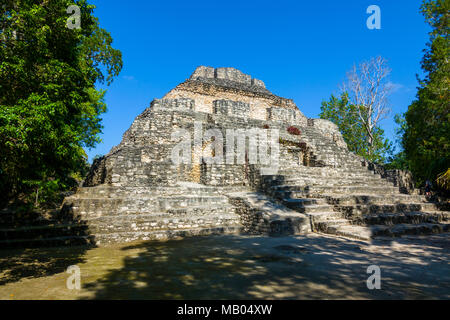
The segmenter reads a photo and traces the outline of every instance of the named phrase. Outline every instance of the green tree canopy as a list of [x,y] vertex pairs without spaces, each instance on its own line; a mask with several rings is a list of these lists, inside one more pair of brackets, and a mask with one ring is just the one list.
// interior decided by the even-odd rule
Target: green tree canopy
[[405,116],[406,124],[403,136],[402,144],[412,172],[420,182],[426,179],[435,179],[439,172],[443,172],[450,167],[450,78],[449,54],[450,0],[425,0],[421,7],[421,11],[425,17],[426,21],[432,28],[430,39],[421,63],[422,68],[425,73],[424,79],[419,79],[419,86],[416,100],[409,106]]
[[388,155],[391,151],[392,145],[384,136],[384,131],[380,126],[376,126],[373,131],[373,141],[370,145],[366,128],[361,121],[358,115],[357,107],[349,102],[348,94],[344,91],[339,98],[331,94],[329,101],[322,101],[320,118],[329,120],[337,125],[350,151],[361,156],[370,161],[384,163]]
[[[99,27],[98,19],[92,15],[95,7],[84,0],[75,1],[61,0],[19,0],[7,2],[0,10],[0,191],[4,201],[21,193],[40,188],[44,190],[63,188],[70,184],[73,176],[85,165],[86,156],[83,147],[91,148],[100,141],[102,115],[106,110],[104,98],[105,91],[96,89],[96,84],[105,82],[109,84],[122,68],[121,52],[111,47],[112,39],[109,33]],[[67,27],[67,21],[70,16],[66,11],[69,6],[75,4],[80,8],[81,29],[72,29]]]

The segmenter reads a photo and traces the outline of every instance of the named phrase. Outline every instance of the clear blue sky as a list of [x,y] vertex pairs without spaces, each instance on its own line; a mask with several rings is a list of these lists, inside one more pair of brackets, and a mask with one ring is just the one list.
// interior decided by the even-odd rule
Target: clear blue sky
[[[108,111],[103,118],[103,142],[94,149],[87,151],[90,160],[97,154],[107,154],[112,147],[120,142],[123,133],[154,98],[159,98],[188,77],[199,64],[215,67],[233,67],[264,81],[268,89],[280,96],[293,99],[302,112],[309,117],[318,117],[321,101],[338,91],[338,87],[353,64],[380,55],[387,58],[392,69],[391,81],[396,84],[396,90],[391,97],[392,112],[391,117],[382,123],[388,137],[393,138],[395,125],[392,118],[395,113],[404,112],[416,95],[416,74],[421,72],[420,62],[428,37],[429,29],[419,11],[421,0],[322,0],[318,1],[286,0],[247,0],[196,1],[98,0],[93,2],[97,7],[94,14],[100,19],[100,25],[111,33],[114,40],[113,46],[122,51],[124,67],[120,75],[107,90],[106,100]],[[381,30],[370,30],[366,27],[367,7],[374,4],[381,8]]]

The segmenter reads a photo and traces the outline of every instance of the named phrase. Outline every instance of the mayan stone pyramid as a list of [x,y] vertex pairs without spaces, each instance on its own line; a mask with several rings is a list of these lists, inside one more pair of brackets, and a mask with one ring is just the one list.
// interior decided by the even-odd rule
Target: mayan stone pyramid
[[64,239],[85,237],[98,244],[153,239],[165,239],[196,235],[228,233],[241,233],[275,235],[288,235],[312,232],[323,232],[365,239],[377,236],[397,236],[405,234],[435,233],[448,231],[448,212],[440,211],[435,204],[426,202],[424,197],[414,193],[407,175],[400,172],[389,173],[381,167],[370,164],[349,151],[335,124],[325,120],[306,118],[292,100],[280,97],[270,92],[263,82],[232,68],[215,68],[201,66],[185,81],[170,91],[161,99],[155,99],[134,121],[129,129],[124,133],[122,141],[105,156],[95,161],[83,184],[75,194],[66,198],[60,214],[70,223],[83,224],[90,235],[66,235]]

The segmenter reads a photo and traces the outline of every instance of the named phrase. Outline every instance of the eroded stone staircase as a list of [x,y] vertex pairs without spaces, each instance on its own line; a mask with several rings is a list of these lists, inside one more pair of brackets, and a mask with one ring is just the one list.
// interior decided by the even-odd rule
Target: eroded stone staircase
[[116,187],[105,185],[80,188],[77,193],[65,199],[62,210],[55,213],[53,220],[40,223],[36,222],[23,228],[0,228],[0,247],[27,247],[47,245],[56,245],[101,244],[117,242],[125,242],[137,240],[148,240],[169,239],[188,236],[239,232],[241,228],[240,217],[235,212],[235,207],[230,204],[227,197],[222,194],[228,190],[223,189],[190,183],[181,186],[148,188],[140,187]]
[[34,212],[28,213],[26,218],[14,211],[3,210],[0,213],[0,249],[12,248],[58,246],[90,245],[94,245],[93,236],[90,234],[89,227],[86,222],[78,220],[72,216],[61,214],[61,210],[53,210],[44,214],[41,212]]
[[[240,221],[234,207],[228,202],[228,198],[222,194],[226,191],[219,188],[204,186],[192,183],[187,186],[146,188],[142,187],[124,187],[101,186],[85,188],[73,196],[65,200],[65,207],[81,219],[89,222],[90,230],[95,236],[95,243],[100,244],[107,242],[124,242],[138,240],[147,240],[168,239],[193,235],[231,233],[240,231]],[[96,196],[102,200],[95,201]]]
[[425,234],[449,232],[449,212],[440,210],[436,204],[428,202],[424,196],[416,195],[401,194],[396,186],[364,167],[356,163],[346,162],[346,166],[338,167],[299,167],[281,170],[277,175],[268,175],[263,177],[262,182],[263,189],[276,200],[286,206],[310,217],[312,230],[367,240],[377,236],[399,236],[409,234]]

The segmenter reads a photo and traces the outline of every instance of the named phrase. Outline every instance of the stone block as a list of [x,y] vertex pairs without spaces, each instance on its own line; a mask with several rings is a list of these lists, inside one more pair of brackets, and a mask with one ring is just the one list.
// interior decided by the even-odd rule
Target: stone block
[[251,76],[247,75],[236,69],[232,68],[219,68],[215,69],[215,78],[241,83],[247,85],[251,85]]
[[265,85],[263,81],[262,80],[254,79],[254,77],[251,81],[251,84],[254,86],[261,87],[265,88]]
[[266,120],[275,121],[282,121],[291,124],[295,123],[296,119],[296,115],[295,110],[283,108],[280,108],[272,107],[267,109],[267,113],[268,119]]
[[180,98],[176,99],[157,99],[153,100],[151,104],[151,108],[156,109],[166,109],[185,110],[189,110],[193,111],[195,108],[195,102],[193,99],[185,98]]
[[199,66],[194,72],[191,76],[191,77],[189,78],[194,80],[200,78],[209,78],[211,79],[215,77],[215,69],[211,67],[201,66]]
[[248,103],[244,103],[239,101],[225,100],[217,100],[213,102],[213,109],[215,114],[230,116],[239,117],[245,118],[249,116],[250,110],[250,106]]

